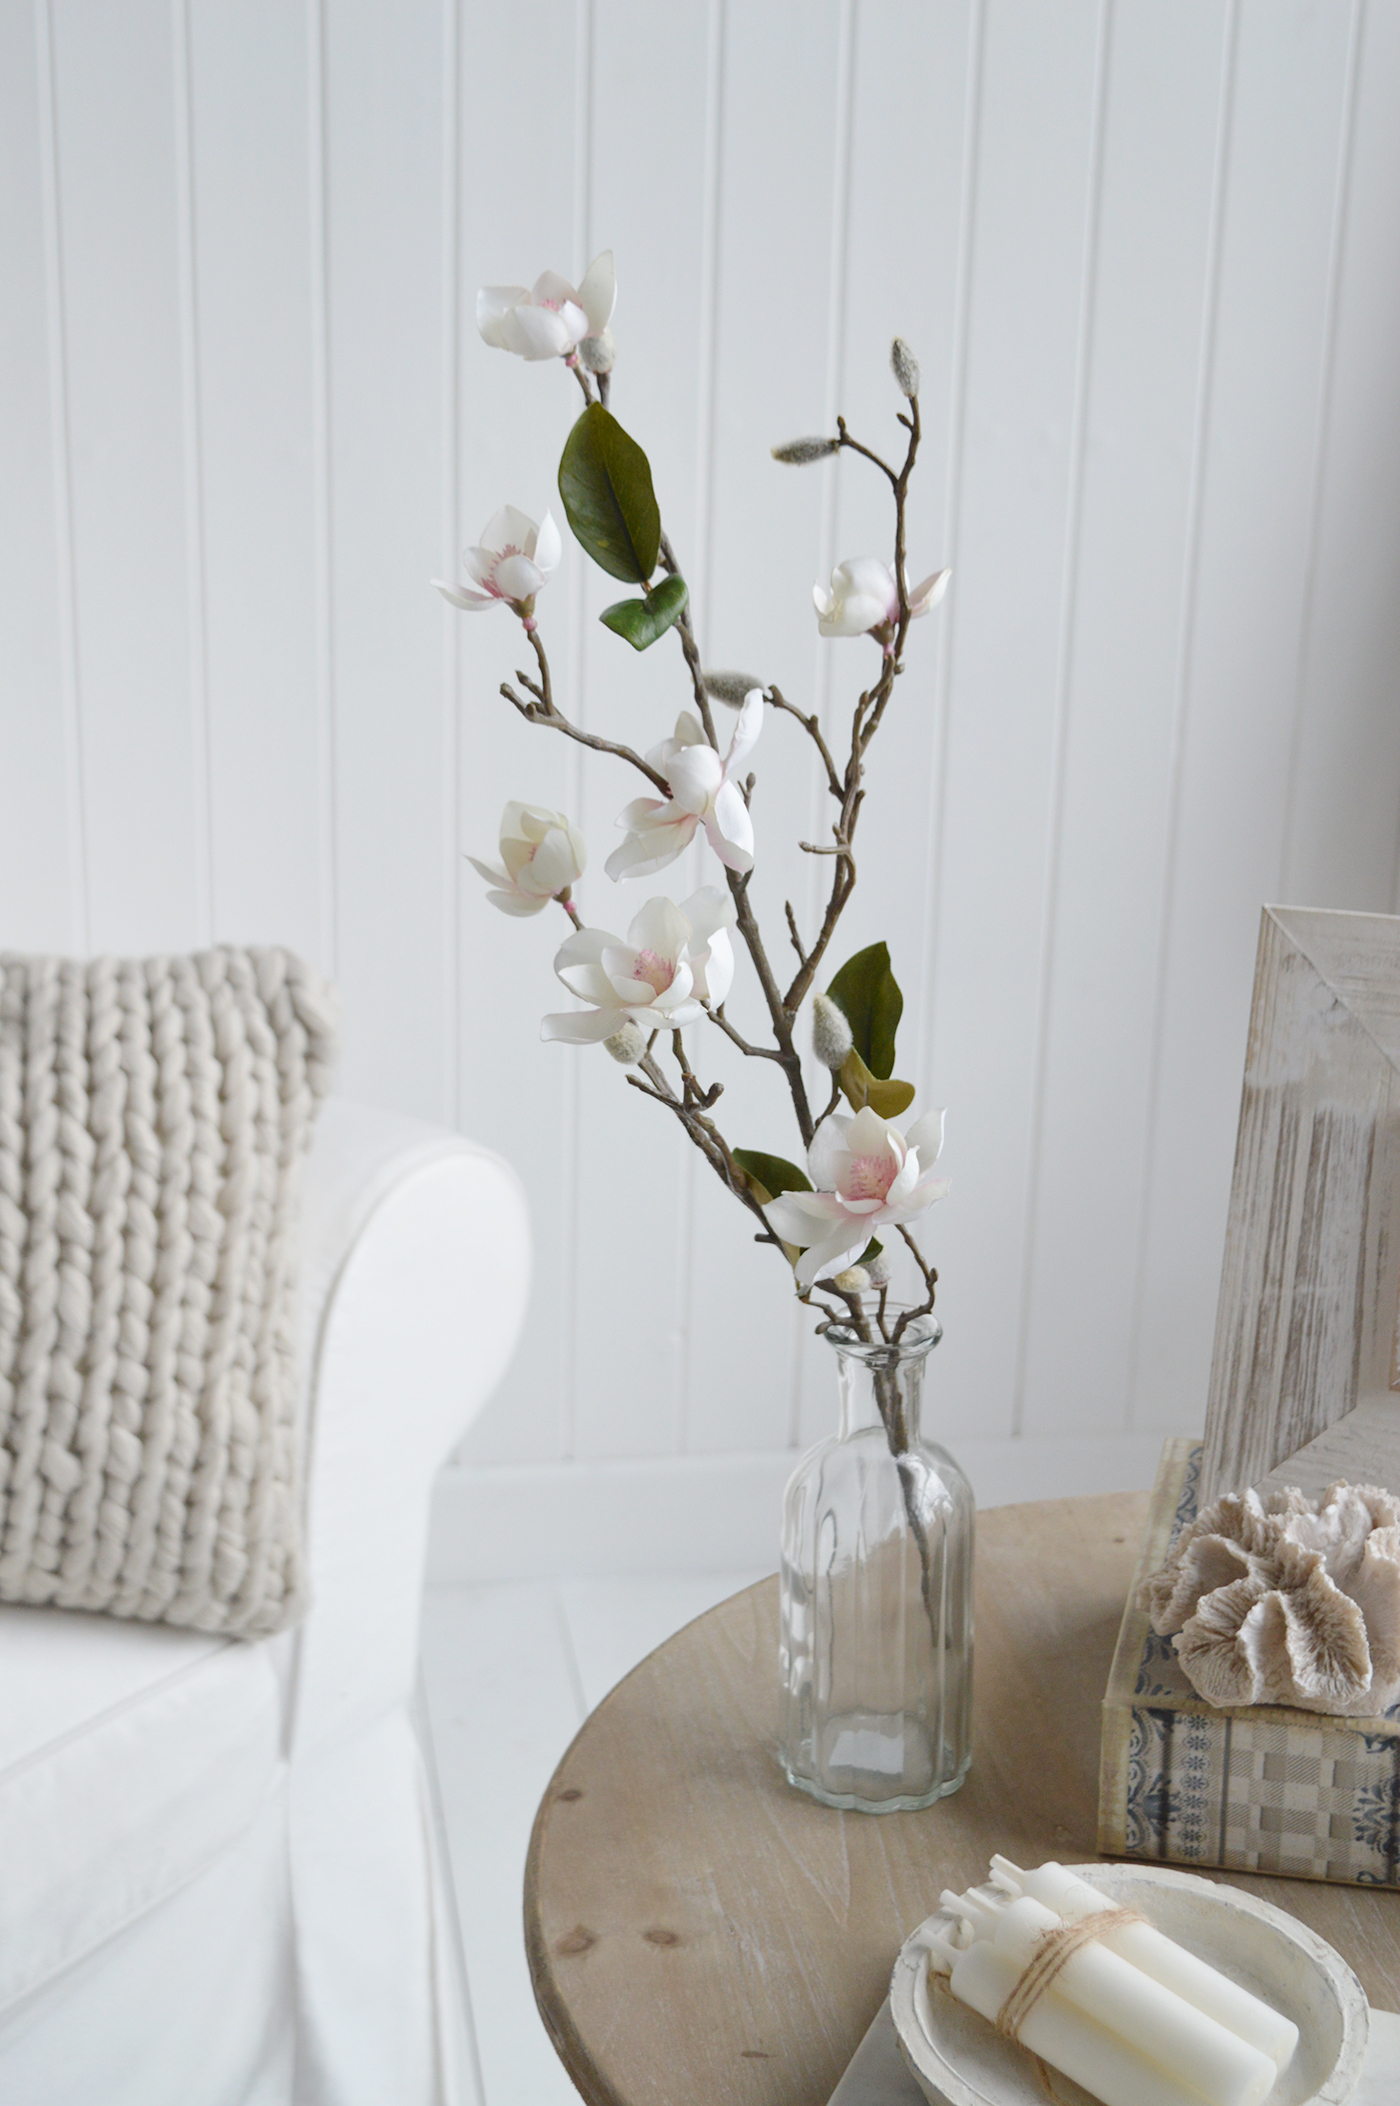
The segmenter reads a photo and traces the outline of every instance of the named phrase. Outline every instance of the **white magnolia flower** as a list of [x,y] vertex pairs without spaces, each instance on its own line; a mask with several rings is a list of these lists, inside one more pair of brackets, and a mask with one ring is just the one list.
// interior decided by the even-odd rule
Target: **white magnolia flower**
[[765,1205],[764,1214],[779,1239],[804,1251],[795,1271],[798,1283],[804,1289],[852,1264],[882,1226],[894,1226],[916,1219],[949,1190],[949,1180],[933,1177],[931,1168],[942,1148],[944,1111],[929,1113],[905,1133],[867,1107],[852,1117],[833,1114],[818,1126],[808,1156],[808,1169],[816,1191],[784,1193]]
[[497,512],[483,531],[481,544],[464,551],[463,562],[471,583],[458,589],[437,578],[431,581],[450,603],[465,611],[480,611],[501,603],[508,604],[532,627],[534,599],[558,564],[562,553],[561,535],[548,510],[538,528],[527,515],[507,505]]
[[632,801],[619,816],[618,825],[628,830],[626,839],[607,860],[606,871],[613,878],[650,875],[677,859],[702,825],[716,854],[726,866],[742,874],[753,868],[753,824],[738,781],[739,773],[762,729],[763,690],[751,691],[738,717],[727,755],[722,759],[708,743],[699,721],[689,712],[680,713],[674,735],[647,754],[648,761],[667,779],[670,799],[642,798]]
[[[838,564],[832,574],[830,590],[814,584],[813,595],[822,637],[854,637],[899,620],[899,596],[893,567],[874,557],[857,557]],[[922,616],[943,597],[951,572],[946,569],[933,573],[917,587],[905,589],[911,618]]]
[[626,942],[601,930],[586,928],[569,937],[556,955],[555,970],[569,990],[592,1005],[591,1009],[544,1017],[541,1034],[544,1039],[586,1043],[611,1039],[633,1021],[645,1032],[677,1029],[700,1018],[704,1000],[717,1007],[723,1002],[733,978],[734,960],[728,932],[736,914],[729,895],[711,885],[700,889],[680,907],[662,896],[650,899],[631,923]]
[[583,340],[605,333],[617,297],[612,251],[605,251],[594,260],[577,290],[555,272],[545,271],[530,290],[519,286],[482,287],[477,296],[478,331],[488,344],[534,361],[560,356],[570,360]]
[[473,868],[495,888],[486,897],[502,911],[513,916],[532,916],[569,888],[581,875],[586,863],[586,843],[565,815],[514,800],[505,806],[499,834],[501,866],[491,865],[469,856]]

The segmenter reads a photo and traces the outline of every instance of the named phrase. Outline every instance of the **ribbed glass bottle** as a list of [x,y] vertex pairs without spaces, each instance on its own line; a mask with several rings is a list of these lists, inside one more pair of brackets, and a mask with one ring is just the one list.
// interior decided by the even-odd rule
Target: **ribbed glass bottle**
[[873,1812],[923,1807],[959,1788],[971,1759],[973,1495],[967,1479],[946,1450],[921,1436],[920,1417],[926,1360],[943,1333],[935,1318],[911,1319],[897,1344],[865,1343],[847,1326],[833,1326],[823,1334],[837,1357],[840,1430],[804,1456],[785,1493],[781,1568],[780,1755],[789,1782],[829,1806]]

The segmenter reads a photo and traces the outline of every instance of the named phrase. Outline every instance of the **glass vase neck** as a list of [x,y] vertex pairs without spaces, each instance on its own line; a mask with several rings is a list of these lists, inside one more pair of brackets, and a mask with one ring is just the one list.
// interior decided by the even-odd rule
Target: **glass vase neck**
[[[844,1439],[861,1431],[882,1427],[894,1448],[905,1449],[919,1439],[924,1361],[943,1335],[940,1323],[930,1314],[909,1319],[898,1340],[862,1339],[852,1325],[834,1323],[822,1334],[838,1358],[839,1436]],[[896,1308],[887,1308],[886,1319],[892,1331],[903,1312]]]

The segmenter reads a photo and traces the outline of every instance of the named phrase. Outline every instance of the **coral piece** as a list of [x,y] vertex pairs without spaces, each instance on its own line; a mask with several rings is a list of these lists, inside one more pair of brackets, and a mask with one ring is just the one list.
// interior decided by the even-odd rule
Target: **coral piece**
[[1400,1698],[1400,1501],[1380,1487],[1337,1483],[1314,1501],[1294,1486],[1261,1498],[1253,1489],[1214,1501],[1181,1536],[1162,1569],[1145,1583],[1140,1600],[1159,1636],[1171,1635],[1184,1670],[1198,1693],[1213,1705],[1283,1704],[1332,1715],[1378,1716]]

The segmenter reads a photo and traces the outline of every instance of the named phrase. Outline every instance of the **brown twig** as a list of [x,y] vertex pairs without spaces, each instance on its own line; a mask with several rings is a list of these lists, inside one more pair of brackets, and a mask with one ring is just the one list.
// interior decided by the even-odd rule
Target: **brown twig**
[[784,906],[789,936],[800,963],[806,964],[806,954],[801,943],[794,912],[790,901],[785,901]]
[[754,1239],[781,1247],[781,1242],[767,1222],[761,1206],[723,1136],[706,1114],[722,1090],[717,1084],[708,1092],[702,1092],[685,1055],[679,1032],[673,1035],[673,1048],[682,1071],[683,1095],[678,1098],[649,1049],[638,1063],[647,1081],[629,1072],[626,1081],[673,1112],[727,1188],[744,1204],[760,1223],[761,1234]]
[[540,670],[539,681],[517,668],[517,677],[532,699],[524,701],[508,682],[501,682],[500,692],[528,722],[555,730],[592,750],[608,753],[625,761],[640,771],[660,792],[663,798],[669,798],[669,787],[664,777],[633,749],[585,731],[562,715],[554,703],[548,661],[538,627],[532,626],[526,630]]
[[781,1064],[783,1056],[774,1048],[754,1045],[747,1041],[729,1021],[724,1013],[724,1004],[716,1008],[706,1006],[709,1017],[746,1057],[763,1059]]
[[926,1298],[922,1306],[906,1308],[897,1321],[893,1335],[895,1343],[901,1339],[907,1327],[916,1317],[931,1313],[936,1302],[937,1271],[925,1261],[909,1228],[902,1222],[899,1226],[899,1234],[913,1256],[922,1277],[925,1288]]
[[842,419],[837,422],[842,446],[870,460],[891,482],[895,506],[894,570],[898,594],[898,617],[887,643],[878,681],[859,698],[853,718],[851,744],[842,784],[841,811],[832,829],[838,849],[832,885],[820,933],[810,953],[783,995],[784,1006],[794,1013],[808,993],[856,879],[851,852],[863,797],[864,759],[903,667],[902,654],[911,618],[905,576],[907,491],[920,443],[921,428],[917,398],[911,398],[906,423],[909,434],[904,461],[898,472],[870,450],[851,438]]
[[837,416],[837,428],[840,447],[854,452],[871,462],[886,476],[898,492],[900,476],[891,466],[872,450],[850,437],[844,418]]
[[[713,750],[719,751],[719,743],[709,696],[704,681],[699,652],[687,603],[673,626],[680,640],[690,677],[694,698],[707,741]],[[660,537],[659,552],[661,565],[668,575],[680,575],[678,562],[668,537],[663,530]]]
[[[735,907],[736,927],[748,953],[763,992],[780,1063],[783,1067],[804,1147],[810,1144],[814,1130],[799,1058],[792,1039],[795,1006],[786,1004],[767,955],[748,896],[748,876],[726,868],[726,880]],[[690,674],[695,701],[708,742],[714,751],[720,751],[710,699],[705,687],[700,658],[687,607],[675,623]],[[678,562],[668,536],[663,532],[660,539],[660,560],[670,575],[679,575]]]
[[844,789],[834,761],[815,714],[807,715],[783,696],[776,686],[770,686],[766,691],[766,699],[772,707],[791,716],[805,729],[817,748],[826,772],[828,790],[839,803],[843,800]]

